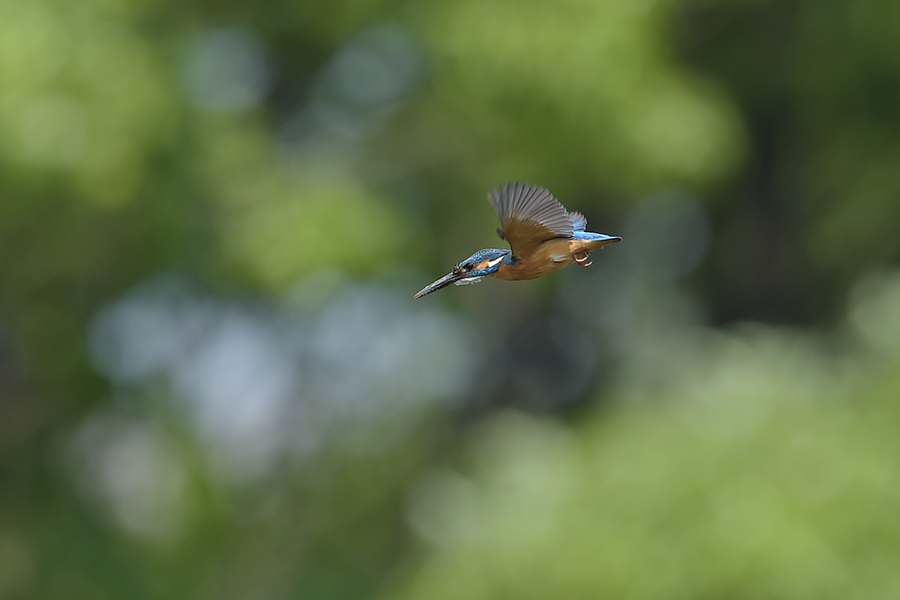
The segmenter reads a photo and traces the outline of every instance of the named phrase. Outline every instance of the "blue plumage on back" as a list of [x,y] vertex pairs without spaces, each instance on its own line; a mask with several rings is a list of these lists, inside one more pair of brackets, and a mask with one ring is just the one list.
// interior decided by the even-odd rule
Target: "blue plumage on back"
[[591,232],[579,231],[575,231],[572,239],[576,239],[588,241],[593,241],[614,240],[618,241],[618,236],[611,236],[604,234]]

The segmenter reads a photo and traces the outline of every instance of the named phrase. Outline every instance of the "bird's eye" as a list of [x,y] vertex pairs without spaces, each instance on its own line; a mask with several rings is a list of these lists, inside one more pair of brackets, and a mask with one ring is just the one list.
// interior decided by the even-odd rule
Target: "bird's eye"
[[464,265],[463,264],[462,269],[463,271],[468,272],[472,271],[474,267],[474,265],[470,263],[468,263]]

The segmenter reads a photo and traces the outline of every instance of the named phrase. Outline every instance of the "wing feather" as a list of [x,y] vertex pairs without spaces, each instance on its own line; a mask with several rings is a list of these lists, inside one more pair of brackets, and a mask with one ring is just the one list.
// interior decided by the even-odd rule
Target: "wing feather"
[[[584,222],[584,218],[578,213],[569,213],[549,191],[537,186],[516,182],[495,188],[488,196],[489,201],[500,219],[502,230],[502,237],[509,242],[515,256],[529,255],[540,242],[557,237],[572,238],[576,229],[576,223]],[[576,215],[580,217],[580,221],[575,220]]]
[[583,214],[574,210],[573,212],[569,212],[569,216],[572,221],[574,230],[577,231],[585,231],[587,223],[587,220]]

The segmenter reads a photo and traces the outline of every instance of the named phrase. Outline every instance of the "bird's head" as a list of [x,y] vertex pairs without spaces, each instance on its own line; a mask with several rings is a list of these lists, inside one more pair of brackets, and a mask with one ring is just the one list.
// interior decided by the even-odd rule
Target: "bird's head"
[[512,260],[511,251],[507,249],[483,249],[457,264],[450,273],[419,291],[413,298],[419,298],[452,284],[463,285],[478,283],[483,277],[492,275],[498,271],[503,264],[507,264]]

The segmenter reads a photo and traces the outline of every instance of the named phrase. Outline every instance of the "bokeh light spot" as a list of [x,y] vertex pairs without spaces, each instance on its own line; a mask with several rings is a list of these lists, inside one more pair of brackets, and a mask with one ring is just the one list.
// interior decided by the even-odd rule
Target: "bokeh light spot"
[[247,30],[235,29],[226,29],[206,32],[200,35],[190,47],[185,60],[184,70],[185,78],[184,82],[186,95],[197,108],[215,112],[227,112],[244,110],[258,103],[268,91],[271,81],[271,76],[265,51],[260,40]]

